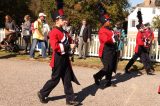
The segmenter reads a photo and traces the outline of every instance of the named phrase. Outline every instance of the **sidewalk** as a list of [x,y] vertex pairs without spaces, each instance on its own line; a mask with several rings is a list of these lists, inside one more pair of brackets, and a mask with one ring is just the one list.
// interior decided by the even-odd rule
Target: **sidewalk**
[[[94,69],[81,67],[73,67],[75,73],[77,77],[81,84],[80,86],[73,83],[74,89],[75,92],[79,101],[82,101],[83,106],[160,106],[160,94],[157,93],[158,87],[160,84],[160,72],[156,72],[155,75],[148,76],[144,73],[142,76],[140,72],[134,72],[130,75],[126,75],[121,72],[123,71],[118,71],[114,78],[113,77],[113,81],[118,87],[111,87],[102,89],[97,87],[94,83],[92,75],[98,71],[98,69]],[[44,62],[30,61],[19,60],[7,59],[0,59],[0,106],[43,106],[39,101],[37,97],[37,92],[44,84],[50,77],[51,73],[51,70],[48,63]],[[63,86],[61,81],[58,86],[54,89],[50,95],[50,101],[45,106],[65,106],[65,97],[63,91],[64,91]]]

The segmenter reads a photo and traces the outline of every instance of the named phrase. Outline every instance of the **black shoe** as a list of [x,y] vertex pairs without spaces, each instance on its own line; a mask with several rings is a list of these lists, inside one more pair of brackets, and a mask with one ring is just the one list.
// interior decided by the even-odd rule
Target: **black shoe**
[[47,99],[46,101],[45,97],[42,96],[40,92],[37,93],[37,94],[41,103],[47,103]]
[[96,85],[100,85],[100,81],[99,81],[97,77],[96,79],[96,75],[93,75],[94,80]]
[[66,105],[72,105],[76,106],[80,104],[80,102],[73,100],[71,101],[66,101]]
[[125,74],[129,74],[131,73],[127,70],[129,69],[125,69]]
[[147,75],[154,75],[152,71],[151,73],[151,70],[146,70]]
[[108,82],[104,84],[104,87],[110,87],[112,85],[111,81],[106,81]]

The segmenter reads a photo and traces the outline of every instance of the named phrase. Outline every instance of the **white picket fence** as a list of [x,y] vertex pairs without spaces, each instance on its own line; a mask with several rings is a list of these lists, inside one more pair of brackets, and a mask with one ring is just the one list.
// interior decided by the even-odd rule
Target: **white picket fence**
[[2,41],[5,36],[5,30],[4,29],[0,29],[0,43]]
[[[131,59],[134,54],[134,50],[136,43],[136,39],[134,38],[127,38],[127,44],[125,44],[123,52],[123,54],[122,58],[125,59]],[[99,48],[99,44],[100,46],[99,40],[97,34],[92,34],[92,41],[93,42],[89,43],[88,56],[95,56],[97,57],[98,56]],[[151,60],[156,62],[160,62],[160,50],[158,46],[158,42],[155,40],[152,42],[152,46],[150,52],[150,56]],[[0,42],[2,41],[5,36],[3,35],[5,34],[3,29],[0,29]],[[24,46],[22,45],[24,44],[22,38],[20,37],[17,42],[20,46]],[[78,54],[78,51],[76,50],[75,54]]]
[[[134,38],[127,38],[127,44],[125,44],[123,52],[123,54],[122,58],[125,59],[131,59],[134,54],[134,51],[136,43],[136,39]],[[98,56],[99,47],[100,43],[99,45],[99,40],[97,34],[93,34],[92,39],[91,45],[89,45],[88,56]],[[151,60],[156,62],[160,62],[160,50],[158,46],[158,43],[155,39],[152,43],[151,49],[150,52],[150,58]],[[79,54],[78,53],[77,49],[75,54]]]

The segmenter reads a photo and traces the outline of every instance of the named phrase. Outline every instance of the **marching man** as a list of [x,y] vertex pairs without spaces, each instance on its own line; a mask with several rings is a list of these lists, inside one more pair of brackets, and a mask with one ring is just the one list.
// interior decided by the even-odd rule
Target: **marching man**
[[100,81],[104,75],[105,77],[106,75],[106,84],[103,86],[107,87],[111,86],[112,73],[115,71],[116,64],[117,60],[116,47],[115,43],[118,38],[117,39],[114,33],[112,29],[111,31],[111,24],[110,20],[111,21],[108,15],[105,15],[100,18],[100,21],[103,25],[100,29],[98,33],[100,44],[99,52],[99,56],[103,64],[103,68],[100,71],[93,75],[95,82],[96,85],[100,85]]
[[51,79],[46,82],[42,89],[38,92],[38,96],[40,100],[40,102],[45,103],[47,103],[47,98],[52,90],[56,87],[60,80],[61,77],[63,84],[64,88],[64,92],[66,96],[66,104],[69,105],[77,105],[80,103],[76,101],[75,100],[74,93],[71,81],[73,81],[77,84],[80,85],[78,81],[73,72],[70,61],[69,56],[71,54],[69,54],[72,49],[75,48],[75,44],[72,44],[72,40],[68,33],[65,31],[64,31],[62,27],[65,23],[65,19],[62,11],[57,11],[53,13],[52,16],[53,21],[55,21],[55,28],[52,29],[50,33],[50,44],[53,50],[52,58],[50,64],[52,71]]

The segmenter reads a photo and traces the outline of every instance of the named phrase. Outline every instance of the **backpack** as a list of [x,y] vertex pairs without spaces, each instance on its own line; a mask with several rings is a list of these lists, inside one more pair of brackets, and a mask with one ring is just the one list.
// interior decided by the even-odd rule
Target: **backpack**
[[34,23],[37,21],[39,26],[39,21],[37,20],[35,21],[32,23],[31,24],[31,29],[30,29],[32,33],[33,34],[35,30],[34,27]]
[[32,33],[33,34],[35,30],[34,27],[34,23],[35,22],[31,23],[31,29],[30,29]]

